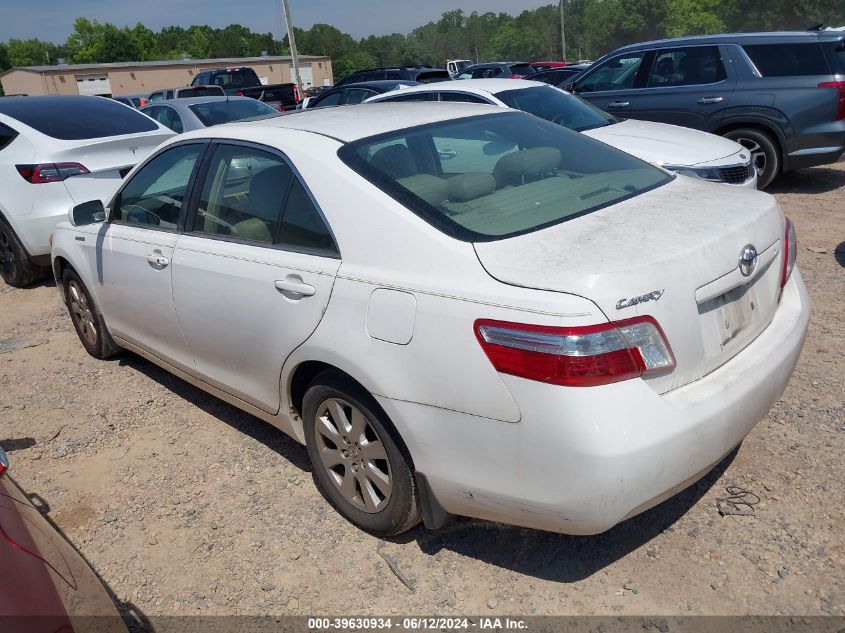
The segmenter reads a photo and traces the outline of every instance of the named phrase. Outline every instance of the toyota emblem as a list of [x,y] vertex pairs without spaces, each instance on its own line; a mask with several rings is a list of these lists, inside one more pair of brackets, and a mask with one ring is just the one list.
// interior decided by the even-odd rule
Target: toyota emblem
[[752,244],[747,245],[741,250],[739,262],[739,267],[741,274],[745,277],[752,275],[756,268],[758,260],[758,254],[756,249]]

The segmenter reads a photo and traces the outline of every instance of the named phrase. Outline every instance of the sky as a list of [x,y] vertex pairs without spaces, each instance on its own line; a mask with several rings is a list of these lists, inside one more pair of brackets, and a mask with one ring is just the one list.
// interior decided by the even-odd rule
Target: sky
[[[0,41],[16,38],[26,39],[34,37],[58,43],[65,41],[77,16],[124,26],[140,22],[156,31],[167,25],[188,26],[195,24],[207,24],[215,28],[238,22],[256,32],[272,32],[278,37],[282,26],[280,0],[42,0],[38,1],[16,0],[0,0]],[[329,23],[357,38],[373,34],[406,33],[414,28],[439,17],[445,11],[461,7],[465,12],[480,11],[507,12],[513,14],[549,3],[554,0],[289,0],[293,21],[298,27],[307,28],[318,22]]]

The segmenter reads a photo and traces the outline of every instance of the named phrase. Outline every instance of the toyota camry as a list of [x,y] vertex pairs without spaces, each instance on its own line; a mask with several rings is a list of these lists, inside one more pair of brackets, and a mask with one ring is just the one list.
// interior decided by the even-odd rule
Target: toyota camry
[[782,394],[801,350],[809,317],[809,300],[797,267],[795,232],[772,196],[752,190],[720,187],[668,172],[579,133],[522,112],[481,105],[405,103],[329,108],[186,133],[166,143],[129,174],[112,198],[79,204],[54,234],[51,265],[84,349],[99,359],[126,349],[274,425],[306,446],[317,478],[333,505],[353,523],[375,534],[396,534],[420,522],[435,528],[455,514],[574,534],[596,534],[674,494],[707,472],[737,446]]

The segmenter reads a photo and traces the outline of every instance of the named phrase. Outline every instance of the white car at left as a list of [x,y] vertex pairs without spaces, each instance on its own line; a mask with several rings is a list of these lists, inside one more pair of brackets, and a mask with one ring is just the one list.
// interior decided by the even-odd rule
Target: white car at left
[[17,287],[25,286],[49,275],[50,249],[49,238],[56,225],[67,218],[69,209],[81,202],[110,196],[131,168],[150,154],[152,150],[175,133],[134,109],[107,98],[79,96],[46,96],[42,97],[9,97],[0,99],[0,275],[7,284]]

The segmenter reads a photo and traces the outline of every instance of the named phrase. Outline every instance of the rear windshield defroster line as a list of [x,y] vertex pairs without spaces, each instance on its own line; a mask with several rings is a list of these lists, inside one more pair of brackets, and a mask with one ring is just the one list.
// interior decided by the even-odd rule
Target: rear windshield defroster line
[[476,242],[500,240],[536,231],[591,213],[634,197],[670,182],[674,177],[641,160],[586,136],[521,112],[506,112],[448,120],[390,132],[352,142],[339,149],[338,156],[351,169],[440,231],[461,241]]

